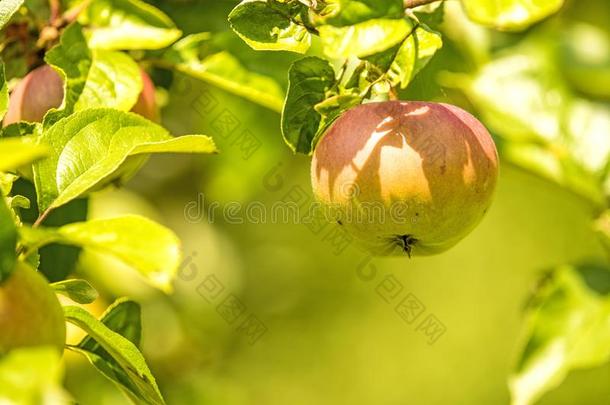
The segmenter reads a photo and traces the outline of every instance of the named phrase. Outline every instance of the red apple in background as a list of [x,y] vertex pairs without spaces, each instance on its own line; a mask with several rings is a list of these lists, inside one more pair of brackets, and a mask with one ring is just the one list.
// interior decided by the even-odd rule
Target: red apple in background
[[[37,122],[42,122],[45,114],[52,108],[57,108],[61,106],[64,94],[63,89],[63,81],[60,75],[49,65],[44,65],[35,69],[26,75],[13,90],[10,96],[8,109],[3,122],[3,127],[20,121]],[[146,72],[141,70],[143,88],[136,103],[132,109],[132,111],[141,115],[150,120],[159,122],[159,115],[155,100],[155,89],[154,84]]]
[[311,175],[314,194],[324,209],[325,213],[351,233],[357,242],[376,255],[406,254],[421,255],[435,254],[447,250],[473,230],[490,206],[498,174],[498,156],[493,140],[483,125],[469,113],[455,106],[440,103],[388,101],[361,105],[349,110],[336,120],[316,146],[312,160]]
[[61,76],[52,68],[48,65],[44,65],[35,69],[26,75],[13,90],[10,96],[8,109],[3,122],[4,126],[21,121],[37,122],[41,122],[46,112],[61,105],[63,100],[63,82]]

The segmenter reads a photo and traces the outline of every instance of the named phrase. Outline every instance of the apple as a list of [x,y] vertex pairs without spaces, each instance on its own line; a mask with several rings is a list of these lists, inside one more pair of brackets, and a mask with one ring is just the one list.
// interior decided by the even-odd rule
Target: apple
[[6,281],[0,284],[0,355],[18,347],[41,346],[45,345],[57,347],[62,352],[64,347],[66,331],[65,322],[62,308],[54,292],[41,274],[22,262],[18,262],[16,268]]
[[453,105],[427,102],[406,101],[387,101],[360,105],[348,110],[337,119],[319,141],[314,151],[311,166],[311,180],[314,194],[325,214],[354,236],[354,240],[375,255],[428,255],[440,253],[452,247],[474,229],[490,206],[498,175],[498,156],[494,142],[485,127],[469,113]]
[[[3,122],[3,127],[20,121],[37,122],[42,122],[45,114],[52,108],[57,108],[61,106],[64,96],[63,81],[60,75],[49,65],[44,65],[35,69],[26,75],[13,90],[10,96],[8,109]],[[136,103],[131,111],[139,114],[150,120],[158,122],[159,116],[155,100],[155,89],[154,84],[148,74],[141,69],[143,88]]]
[[8,109],[3,122],[4,126],[21,121],[36,122],[41,122],[44,116],[50,109],[59,107],[63,101],[63,81],[61,77],[53,68],[48,65],[44,65],[35,69],[26,75],[13,90],[10,97]]

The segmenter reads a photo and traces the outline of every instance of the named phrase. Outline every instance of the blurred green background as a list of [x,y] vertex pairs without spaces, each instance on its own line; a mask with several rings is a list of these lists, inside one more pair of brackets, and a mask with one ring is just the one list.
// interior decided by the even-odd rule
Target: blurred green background
[[[570,1],[559,14],[521,34],[496,33],[468,23],[453,5],[443,29],[444,46],[401,98],[441,100],[464,106],[483,118],[499,141],[502,163],[495,203],[480,226],[459,245],[441,256],[421,258],[379,258],[365,264],[377,272],[367,281],[358,272],[367,256],[350,245],[340,253],[325,235],[330,228],[316,235],[304,224],[228,223],[219,213],[215,219],[185,215],[185,209],[202,194],[206,204],[259,201],[269,207],[299,187],[310,196],[309,158],[293,155],[281,139],[279,114],[193,78],[158,70],[153,73],[158,85],[167,87],[168,104],[163,111],[163,122],[174,134],[203,133],[215,137],[222,154],[210,157],[155,157],[125,189],[103,192],[92,196],[92,215],[99,217],[122,213],[142,213],[172,228],[183,241],[187,263],[171,297],[149,288],[129,269],[112,260],[84,251],[78,271],[87,276],[110,303],[115,296],[128,295],[143,304],[143,350],[168,404],[508,404],[507,378],[515,362],[524,318],[523,309],[543,272],[558,265],[605,256],[590,224],[599,208],[579,170],[592,160],[587,150],[574,158],[568,174],[551,169],[540,142],[523,136],[540,128],[542,138],[553,119],[546,107],[565,117],[566,113],[556,105],[575,99],[596,105],[603,137],[610,114],[602,77],[593,74],[589,63],[578,64],[578,55],[571,55],[570,40],[592,49],[601,67],[595,73],[610,75],[610,51],[587,40],[587,29],[607,30],[610,13],[608,1]],[[225,17],[237,1],[151,1],[167,13],[185,33],[209,31],[249,69],[272,77],[285,88],[291,53],[253,52],[230,31]],[[540,404],[610,404],[610,365],[572,373],[560,387],[545,395]],[[83,360],[67,351],[66,386],[80,404],[126,404],[122,394]],[[518,78],[519,67],[493,70],[504,77],[484,78],[485,66],[524,50],[522,55],[536,55],[553,70]],[[419,318],[408,324],[394,309],[411,292],[425,308]],[[261,321],[267,331],[253,344],[238,327],[251,314]],[[217,310],[226,297],[236,297],[242,305],[243,314],[231,324]],[[417,326],[430,314],[444,325],[444,332],[433,341]],[[224,288],[218,297],[209,301],[201,295],[201,283],[212,275]],[[246,151],[237,140],[246,129],[260,146]],[[383,292],[391,280],[403,289],[388,303]],[[523,85],[517,95],[506,91],[511,79]],[[585,73],[577,74],[580,83],[569,76],[579,65]],[[585,117],[584,124],[569,124],[584,131],[592,120]],[[553,145],[565,146],[566,138],[552,138]],[[588,150],[602,148],[598,142]]]

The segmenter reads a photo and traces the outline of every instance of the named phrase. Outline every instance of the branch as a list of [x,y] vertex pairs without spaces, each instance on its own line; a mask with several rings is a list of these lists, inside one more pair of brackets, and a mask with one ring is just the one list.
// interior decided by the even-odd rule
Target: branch
[[404,6],[406,8],[413,8],[424,5],[438,1],[440,0],[403,0]]

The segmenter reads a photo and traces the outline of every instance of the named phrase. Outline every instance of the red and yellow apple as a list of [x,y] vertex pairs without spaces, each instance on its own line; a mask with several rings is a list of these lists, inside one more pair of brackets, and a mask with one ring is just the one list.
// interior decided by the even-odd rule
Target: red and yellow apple
[[490,206],[498,174],[498,156],[493,140],[484,126],[468,112],[452,105],[427,102],[388,101],[360,105],[349,110],[336,120],[318,143],[313,154],[311,173],[313,192],[326,213],[353,235],[357,242],[375,255],[429,255],[442,252],[452,247],[474,229]]

